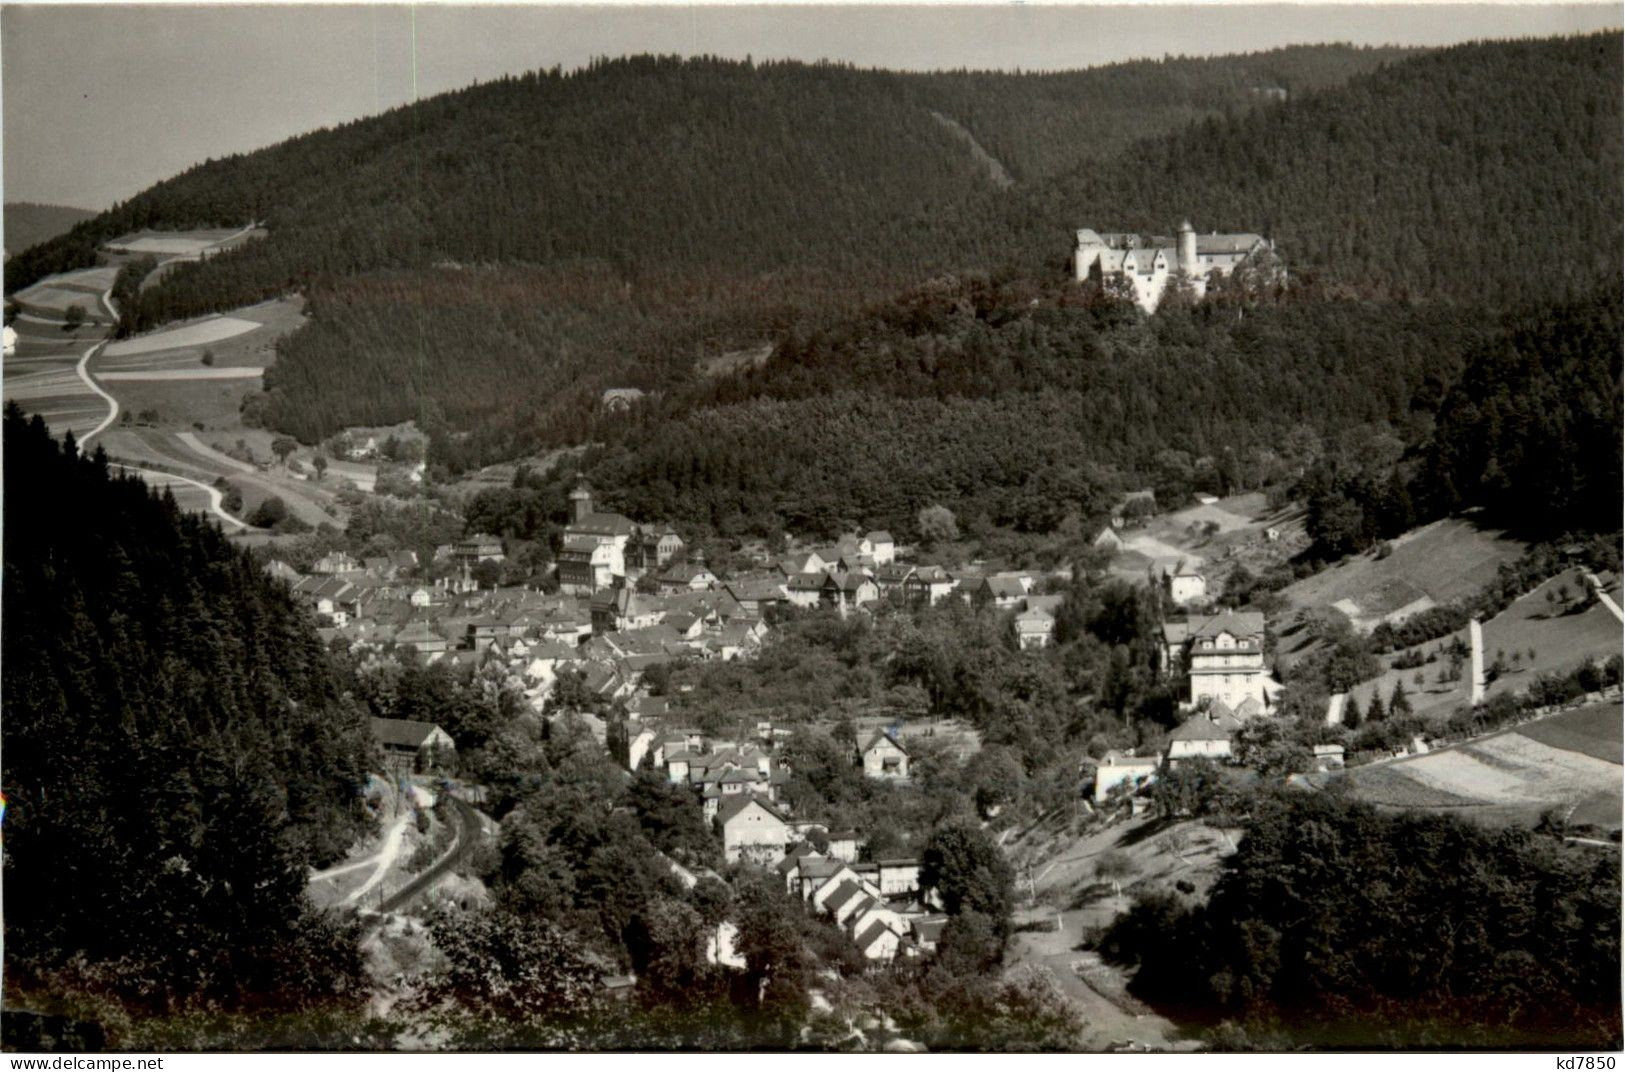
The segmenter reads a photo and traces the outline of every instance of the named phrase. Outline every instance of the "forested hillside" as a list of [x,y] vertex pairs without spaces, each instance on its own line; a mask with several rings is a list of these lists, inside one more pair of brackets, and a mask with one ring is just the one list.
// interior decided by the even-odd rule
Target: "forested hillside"
[[[185,173],[21,259],[7,286],[88,255],[95,241],[131,227],[267,220],[270,237],[166,277],[128,310],[135,327],[300,288],[310,297],[311,322],[285,341],[251,416],[310,442],[350,425],[417,419],[431,437],[431,463],[449,473],[549,446],[608,441],[598,475],[652,513],[704,523],[829,515],[816,500],[839,500],[849,516],[894,522],[924,497],[1025,526],[1011,500],[1067,487],[1066,502],[1085,511],[1105,488],[1279,446],[1283,429],[1303,424],[1317,437],[1363,422],[1386,423],[1414,447],[1472,348],[1507,309],[1578,297],[1621,273],[1620,36],[1470,45],[1416,56],[1330,47],[1210,60],[1147,62],[1063,75],[901,74],[838,67],[639,58],[491,83]],[[1063,284],[1075,227],[1167,229],[1187,214],[1202,228],[1260,230],[1277,239],[1289,287],[1143,322]],[[1038,307],[915,329],[873,308],[908,304],[931,278],[949,287],[1032,289]],[[695,371],[700,359],[766,345],[775,353],[761,373],[712,386]],[[607,421],[595,402],[609,386],[640,386],[661,398],[640,417]],[[900,486],[897,463],[927,445],[918,423],[935,419],[948,429],[928,444],[946,459]],[[1015,181],[1000,185],[963,139],[967,132]],[[1054,476],[1085,461],[1111,470]],[[840,472],[839,491],[813,476]],[[1288,89],[1281,104],[1254,91]]]
[[1303,89],[1341,80],[1406,53],[1331,46],[1219,59],[1148,61],[1060,75],[902,74],[827,66],[632,59],[486,84],[241,157],[208,163],[155,187],[9,266],[8,291],[50,271],[89,262],[97,243],[134,228],[267,223],[271,236],[202,265],[180,268],[126,309],[131,329],[301,288],[312,299],[313,323],[288,344],[264,412],[277,427],[311,439],[358,420],[389,422],[438,410],[455,429],[479,428],[485,454],[513,453],[526,438],[573,439],[593,395],[609,385],[654,386],[688,375],[694,357],[767,340],[794,314],[845,308],[910,285],[943,266],[977,267],[993,257],[981,232],[989,201],[1005,197],[970,150],[932,114],[959,122],[1022,183],[1089,159],[1113,161],[1137,139],[1168,132],[1195,118],[1258,107],[1260,87]]
[[[359,282],[332,288],[334,308],[287,344],[265,412],[269,422],[311,439],[350,421],[383,422],[426,412],[474,435],[456,442],[443,436],[437,458],[455,470],[542,445],[615,435],[593,426],[595,395],[613,384],[691,395],[696,358],[730,349],[815,335],[875,295],[906,290],[939,268],[988,268],[1043,284],[1065,278],[1070,228],[1086,223],[1162,228],[1187,212],[1204,226],[1264,229],[1278,239],[1297,302],[1368,303],[1371,308],[1310,347],[1339,350],[1380,397],[1399,389],[1384,362],[1353,362],[1360,350],[1383,347],[1388,307],[1444,300],[1472,321],[1505,306],[1570,296],[1619,273],[1620,166],[1618,37],[1475,46],[1409,60],[1286,103],[1204,120],[1188,132],[1115,149],[1058,175],[1035,137],[1027,154],[999,147],[995,131],[1008,128],[965,102],[963,123],[1019,177],[1027,167],[1040,178],[1001,192],[973,173],[964,180],[980,191],[957,205],[943,204],[899,230],[854,231],[850,244],[899,261],[888,272],[821,274],[813,257],[782,271],[721,283],[716,273],[682,272],[628,286],[615,266],[519,283],[506,271],[399,277],[389,298]],[[1403,379],[1444,376],[1461,365],[1459,349],[1410,347]],[[969,391],[935,382],[929,391],[983,398],[1022,389],[1001,373],[988,373]],[[1569,252],[1545,259],[1508,256],[1538,233]],[[918,393],[920,389],[889,373],[861,377],[863,391]],[[1189,354],[1145,359],[1181,388]],[[1310,368],[1295,368],[1311,396],[1328,386]],[[456,309],[429,298],[449,289],[468,292]],[[961,90],[979,76],[943,76],[943,85]],[[1177,397],[1152,395],[1164,412],[1178,413]],[[861,386],[823,376],[825,392]],[[591,370],[563,385],[567,368]],[[1549,164],[1557,153],[1568,163],[1558,174]]]
[[1300,792],[1261,802],[1206,905],[1192,907],[1171,894],[1149,894],[1108,930],[1102,954],[1137,969],[1131,990],[1155,1005],[1207,1023],[1227,1020],[1214,1035],[1219,1047],[1284,1051],[1306,1046],[1318,1049],[1477,1049],[1618,1048],[1620,1044],[1620,892],[1617,854],[1518,830],[1491,831],[1453,817],[1380,813],[1366,805]]
[[1263,486],[1320,457],[1324,442],[1366,423],[1409,427],[1415,411],[1430,411],[1459,369],[1456,357],[1481,329],[1456,309],[1340,301],[1238,304],[1222,301],[1145,318],[1116,303],[1082,301],[1076,288],[965,280],[926,287],[842,324],[788,339],[761,370],[677,394],[648,408],[585,460],[590,478],[634,516],[688,518],[727,529],[835,532],[865,520],[910,533],[920,507],[947,504],[964,522],[1046,533],[1069,514],[1080,520],[1098,517],[1128,487],[1152,486],[1170,502],[1197,490],[1225,493]]
[[[1136,139],[1174,130],[1194,118],[1247,108],[1262,86],[1310,87],[1337,81],[1406,54],[1406,50],[1315,46],[1239,57],[1135,62],[1064,74],[906,74],[841,66],[638,57],[497,80],[248,154],[205,163],[142,193],[20,260],[8,270],[8,293],[46,273],[86,264],[98,243],[135,228],[230,226],[263,218],[273,231],[269,240],[166,282],[139,314],[145,321],[235,305],[328,276],[448,260],[464,263],[571,263],[580,258],[605,261],[632,280],[683,267],[696,284],[758,268],[913,268],[920,256],[937,263],[957,252],[942,245],[940,221],[957,219],[961,200],[988,187],[985,174],[957,140],[930,118],[932,109],[961,122],[1019,178],[1050,174],[1083,159],[1110,159]],[[879,228],[893,241],[853,241]]]
[[1324,93],[1305,95],[1280,108],[1258,109],[1223,121],[1207,119],[1179,134],[1140,145],[1121,167],[1080,166],[1009,207],[1008,234],[1023,234],[1026,247],[1048,235],[1050,257],[1067,252],[1051,221],[1111,221],[1112,227],[1166,231],[1184,215],[1200,229],[1256,230],[1274,237],[1296,271],[1358,296],[1502,301],[1579,294],[1599,278],[1619,278],[1621,263],[1621,43],[1618,33],[1577,38],[1467,45],[1413,58]]
[[1540,518],[1552,535],[1568,527],[1608,531],[1619,523],[1622,477],[1622,389],[1619,360],[1624,343],[1618,287],[1604,286],[1582,303],[1540,309],[1513,323],[1477,353],[1441,407],[1419,486],[1434,496],[1434,508],[1440,513],[1471,504],[1483,505],[1492,516],[1516,528]]
[[[313,916],[303,896],[306,868],[340,855],[369,822],[359,800],[372,740],[359,707],[341,694],[308,615],[215,527],[75,449],[52,440],[38,417],[27,424],[14,408],[5,417],[4,676],[6,1008],[54,1011],[66,1008],[105,1024],[122,1023],[124,1012],[156,1029],[176,1014],[199,1012],[309,1015],[349,1007],[359,980],[359,955],[347,927]],[[149,1037],[116,1044],[167,1049]]]
[[[1491,318],[1452,304],[1360,301],[1347,298],[1249,300],[1226,296],[1144,318],[1117,303],[1081,298],[1076,289],[970,280],[935,284],[833,327],[790,338],[757,371],[678,392],[644,407],[632,424],[602,424],[607,443],[582,459],[588,477],[634,516],[680,517],[729,532],[792,530],[830,534],[873,522],[910,534],[922,506],[945,504],[971,529],[987,526],[1036,533],[1100,518],[1126,490],[1150,486],[1164,502],[1294,483],[1310,507],[1310,530],[1328,556],[1357,551],[1432,518],[1477,505],[1515,532],[1548,538],[1571,530],[1611,531],[1617,521],[1621,450],[1620,317],[1615,289],[1603,285],[1581,302],[1531,305]],[[545,489],[562,502],[572,475],[561,471]]]

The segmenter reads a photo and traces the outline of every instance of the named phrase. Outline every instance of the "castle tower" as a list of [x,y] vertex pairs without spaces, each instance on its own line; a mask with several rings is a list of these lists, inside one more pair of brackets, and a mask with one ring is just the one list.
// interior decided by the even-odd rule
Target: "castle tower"
[[1197,276],[1196,234],[1188,219],[1182,222],[1178,230],[1177,251],[1177,268],[1193,279]]
[[583,479],[570,494],[572,523],[580,524],[592,511],[591,490]]

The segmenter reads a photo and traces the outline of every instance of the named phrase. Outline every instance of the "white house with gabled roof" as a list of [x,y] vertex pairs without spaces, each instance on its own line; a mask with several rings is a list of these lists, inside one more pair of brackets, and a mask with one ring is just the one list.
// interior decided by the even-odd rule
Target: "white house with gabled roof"
[[789,820],[779,809],[763,798],[753,795],[731,795],[723,798],[719,804],[717,818],[722,830],[725,859],[729,864],[743,860],[769,866],[776,864],[783,858],[787,846],[792,839]]
[[909,776],[909,754],[896,740],[882,732],[877,732],[859,752],[865,776],[876,779],[905,781]]

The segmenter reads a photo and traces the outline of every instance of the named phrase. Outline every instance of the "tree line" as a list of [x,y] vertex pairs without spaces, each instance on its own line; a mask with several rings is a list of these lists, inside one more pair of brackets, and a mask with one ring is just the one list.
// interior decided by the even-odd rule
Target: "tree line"
[[374,748],[363,710],[341,691],[306,610],[213,526],[132,477],[114,476],[99,448],[92,458],[50,438],[38,416],[27,422],[13,405],[5,415],[4,703],[6,757],[7,1006],[48,1010],[64,1006],[111,1024],[254,1013],[274,1022],[297,1018],[317,1038],[359,1009],[361,964],[353,925],[318,915],[303,898],[307,869],[332,862],[373,825],[360,797]]
[[1219,1047],[1252,1049],[1333,1048],[1617,1048],[1621,1038],[1618,856],[1520,829],[1488,830],[1447,816],[1387,813],[1324,793],[1288,792],[1255,800],[1243,835],[1206,903],[1193,906],[1174,894],[1147,894],[1101,937],[1102,955],[1135,971],[1131,990],[1154,1005],[1211,1026]]

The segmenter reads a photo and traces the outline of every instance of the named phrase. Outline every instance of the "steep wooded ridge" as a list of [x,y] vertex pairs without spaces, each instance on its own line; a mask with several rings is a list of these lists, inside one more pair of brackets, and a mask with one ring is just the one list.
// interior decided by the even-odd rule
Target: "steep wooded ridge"
[[[286,341],[256,405],[263,422],[311,441],[349,425],[417,418],[431,437],[431,461],[453,472],[541,447],[594,440],[639,446],[595,404],[606,386],[636,386],[661,392],[664,417],[715,423],[715,407],[745,402],[782,432],[771,406],[807,399],[876,435],[917,442],[898,422],[933,416],[919,409],[1001,407],[1019,424],[1039,401],[1076,421],[1095,418],[1114,376],[1090,366],[1080,324],[1061,327],[1026,373],[1002,358],[968,376],[940,346],[905,373],[884,363],[836,361],[850,376],[816,369],[874,306],[940,276],[1028,281],[1061,310],[1073,227],[1167,228],[1183,215],[1205,228],[1267,231],[1292,269],[1286,308],[1253,322],[1188,329],[1104,322],[1123,342],[1098,351],[1110,362],[1126,352],[1152,383],[1132,411],[1176,422],[1175,449],[1199,456],[1263,445],[1289,411],[1325,434],[1353,422],[1425,423],[1486,329],[1508,308],[1581,298],[1621,272],[1620,34],[1584,37],[1471,45],[1418,55],[1327,47],[1218,59],[1137,63],[1064,75],[898,74],[833,66],[635,58],[483,85],[185,173],[20,259],[7,286],[87,256],[98,239],[135,227],[267,220],[271,237],[169,276],[130,310],[133,327],[231,306],[297,287],[311,298],[312,322]],[[1135,433],[1119,402],[1097,429],[1092,456],[1117,469],[1099,483],[1146,478],[1165,443]],[[696,359],[767,342],[779,348],[764,377],[713,388],[697,381]],[[983,470],[957,472],[947,485],[1010,491],[1032,483],[1030,459],[998,446]],[[1303,395],[1253,428],[1228,411],[1188,409],[1281,394],[1280,380],[1297,376]],[[933,111],[957,122],[1017,181],[1006,191]],[[689,501],[672,515],[713,524],[739,510]],[[1260,103],[1272,87],[1290,91],[1286,103]],[[1313,404],[1329,393],[1347,412]],[[802,494],[779,516],[809,508]]]
[[346,927],[314,917],[303,897],[306,867],[339,856],[369,822],[359,802],[372,742],[361,709],[342,695],[307,613],[213,526],[133,479],[113,476],[103,457],[85,458],[12,409],[5,415],[4,663],[6,1005],[27,1009],[34,991],[78,993],[149,1015],[227,1008],[309,1012],[341,1004],[354,993],[360,962]]
[[[142,315],[168,317],[247,301],[335,274],[436,263],[571,263],[581,258],[607,261],[628,278],[709,266],[725,277],[750,268],[907,266],[919,251],[940,259],[913,217],[928,205],[939,208],[988,186],[983,167],[929,116],[932,108],[959,121],[1020,179],[1053,173],[1084,158],[1110,159],[1134,140],[1178,128],[1191,119],[1248,106],[1259,86],[1314,88],[1408,54],[1405,50],[1315,46],[1247,56],[1131,63],[1067,74],[900,73],[788,62],[765,64],[645,57],[598,62],[579,72],[538,72],[479,85],[255,152],[202,164],[131,199],[20,259],[8,269],[8,293],[48,272],[87,264],[99,242],[138,227],[228,226],[263,218],[271,239],[166,283]],[[906,245],[856,240],[877,227],[898,227],[913,238]]]
[[1269,800],[1257,808],[1207,903],[1194,909],[1171,894],[1148,895],[1107,931],[1100,950],[1109,959],[1139,966],[1131,989],[1159,1007],[1180,1009],[1208,1022],[1231,1020],[1214,1035],[1221,1047],[1278,1051],[1303,1046],[1338,1048],[1538,1049],[1545,1047],[1616,1049],[1620,1046],[1619,924],[1620,900],[1617,855],[1583,852],[1522,830],[1489,831],[1450,817],[1412,813],[1383,814],[1366,805],[1298,793]]
[[576,74],[538,74],[482,85],[254,153],[206,164],[160,184],[8,266],[7,289],[94,259],[97,243],[135,228],[267,223],[269,238],[169,276],[128,309],[130,328],[231,307],[297,288],[311,297],[314,322],[291,343],[271,382],[267,420],[308,440],[348,423],[443,415],[453,429],[479,428],[483,454],[511,453],[538,435],[573,440],[586,430],[580,417],[606,385],[654,386],[689,374],[695,356],[759,342],[803,311],[839,308],[902,288],[944,267],[977,268],[991,261],[981,236],[988,201],[1004,196],[960,139],[931,117],[933,110],[957,120],[1020,182],[1034,181],[1085,159],[1116,160],[1138,139],[1168,132],[1198,117],[1257,107],[1259,87],[1309,91],[1409,53],[1330,46],[1215,59],[1133,63],[1065,75],[905,74],[827,66],[638,58],[597,64]]
[[[1297,273],[1308,273],[1351,295],[1492,302],[1581,293],[1596,280],[1621,274],[1621,36],[1614,33],[1574,38],[1468,45],[1423,55],[1283,106],[1199,123],[1176,135],[1140,145],[1122,167],[1079,166],[1011,207],[1005,230],[1029,246],[1056,221],[1111,221],[1114,227],[1168,230],[1169,221],[1188,215],[1200,228],[1261,230],[1277,240]],[[1052,255],[1066,252],[1051,239]]]

